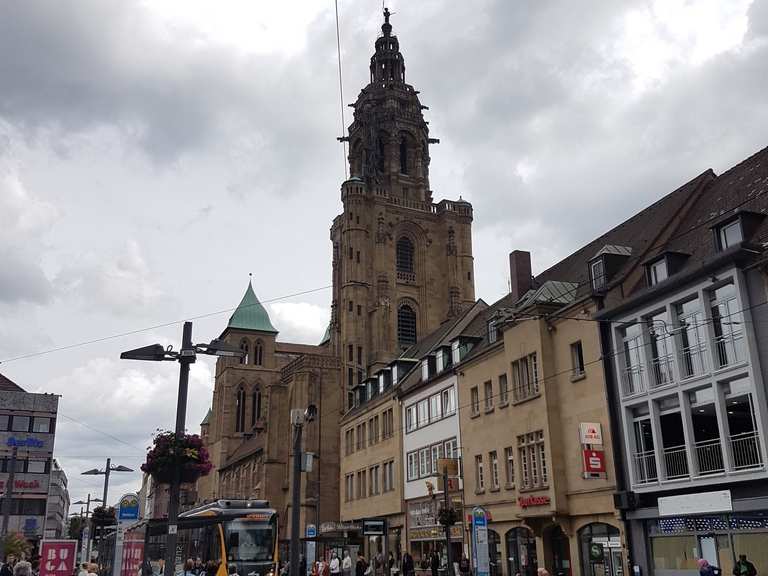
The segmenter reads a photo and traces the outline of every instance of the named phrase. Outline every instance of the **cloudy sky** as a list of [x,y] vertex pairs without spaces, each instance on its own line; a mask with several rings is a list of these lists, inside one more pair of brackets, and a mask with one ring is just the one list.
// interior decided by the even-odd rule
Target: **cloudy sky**
[[[195,321],[195,341],[207,341],[219,334],[246,287],[249,272],[284,340],[317,343],[329,318],[330,222],[340,210],[339,188],[343,175],[333,1],[75,0],[60,2],[11,0],[0,3],[0,352],[0,371],[27,389],[61,394],[57,454],[69,475],[73,500],[100,491],[100,479],[79,476],[106,459],[138,469],[153,429],[173,427],[177,366],[118,361],[119,351],[155,342],[178,344],[182,319],[218,312]],[[464,196],[475,206],[474,245],[478,296],[492,302],[507,286],[506,254],[513,249],[530,249],[537,272],[709,167],[719,173],[768,144],[765,63],[768,59],[768,0],[523,1],[495,0],[391,0],[392,20],[406,60],[408,81],[421,91],[432,134],[442,142],[432,150],[431,183],[436,198]],[[345,102],[352,102],[368,77],[368,62],[381,21],[379,0],[339,0]],[[192,370],[189,423],[194,430],[207,409],[212,389],[212,363],[201,359]],[[139,487],[138,473],[115,477],[111,496]],[[134,334],[42,355],[30,354],[138,330]]]

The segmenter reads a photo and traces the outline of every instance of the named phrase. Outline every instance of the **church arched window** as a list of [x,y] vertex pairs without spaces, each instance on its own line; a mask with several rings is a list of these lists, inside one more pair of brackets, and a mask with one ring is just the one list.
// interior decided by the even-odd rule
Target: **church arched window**
[[385,141],[384,136],[379,136],[377,143],[377,167],[380,172],[383,172],[386,164],[385,159],[386,150],[385,147]]
[[243,339],[240,343],[240,349],[244,354],[240,359],[240,364],[249,364],[249,345],[247,340]]
[[409,304],[402,304],[398,309],[398,321],[397,325],[398,343],[400,347],[407,347],[415,344],[417,340],[416,321],[416,314]]
[[414,273],[414,246],[412,241],[407,237],[403,236],[398,239],[396,246],[396,268],[397,272],[402,272],[411,274]]
[[261,340],[257,340],[255,344],[254,351],[254,364],[258,366],[263,366],[263,345]]
[[244,389],[241,385],[238,389],[236,396],[235,415],[235,432],[243,432],[245,427],[246,394]]
[[400,167],[400,173],[404,174],[408,174],[408,143],[406,137],[402,137],[400,141],[399,153]]
[[261,419],[262,407],[262,400],[260,388],[257,387],[252,393],[251,422],[251,426],[255,425],[257,420]]

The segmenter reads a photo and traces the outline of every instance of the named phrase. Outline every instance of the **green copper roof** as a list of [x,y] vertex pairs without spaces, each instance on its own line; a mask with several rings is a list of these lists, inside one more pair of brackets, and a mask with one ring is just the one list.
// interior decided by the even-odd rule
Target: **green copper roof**
[[272,325],[266,310],[258,300],[253,290],[250,280],[247,289],[240,303],[237,308],[229,319],[228,328],[249,330],[275,333],[279,332]]
[[201,427],[203,425],[208,425],[212,416],[212,410],[210,407],[206,415],[201,423]]
[[323,337],[319,344],[321,346],[329,342],[330,342],[331,336],[331,326],[330,321],[323,336]]

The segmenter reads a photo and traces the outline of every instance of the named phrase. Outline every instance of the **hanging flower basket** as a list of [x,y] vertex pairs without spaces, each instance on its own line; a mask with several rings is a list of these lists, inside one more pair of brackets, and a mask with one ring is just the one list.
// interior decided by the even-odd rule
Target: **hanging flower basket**
[[459,518],[458,514],[455,509],[451,507],[452,508],[440,508],[438,515],[438,521],[440,525],[447,526],[452,526],[458,522]]
[[174,432],[159,430],[154,437],[153,446],[149,448],[145,463],[141,465],[141,470],[151,475],[156,482],[167,484],[171,483],[177,470],[179,471],[181,483],[193,483],[200,477],[208,474],[212,468],[208,453],[199,435],[187,434],[177,436]]

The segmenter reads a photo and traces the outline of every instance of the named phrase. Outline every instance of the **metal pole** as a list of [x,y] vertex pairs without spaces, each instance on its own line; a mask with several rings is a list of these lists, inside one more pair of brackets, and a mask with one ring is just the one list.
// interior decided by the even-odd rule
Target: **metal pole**
[[[447,572],[448,576],[454,576],[451,543],[451,526],[447,521],[444,527],[445,531],[446,544]],[[450,503],[448,479],[448,470],[447,466],[443,466],[443,481],[444,503],[444,508],[447,514],[450,509]]]
[[111,458],[107,458],[106,462],[105,475],[103,490],[102,506],[104,507],[106,512],[107,504],[108,488],[109,482],[111,463]]
[[[190,366],[195,361],[195,354],[192,341],[192,322],[185,322],[183,327],[182,344],[179,357],[180,370],[175,432],[177,438],[184,435]],[[177,538],[177,524],[179,508],[181,475],[179,467],[175,467],[169,493],[168,518],[168,529],[164,576],[173,576],[175,571]],[[227,560],[222,558],[223,563]]]
[[87,526],[84,534],[85,540],[84,548],[85,552],[85,558],[82,562],[90,562],[91,552],[91,533],[92,531],[91,522],[89,519],[91,496],[89,492],[87,499],[86,512],[86,522]]
[[300,565],[299,553],[300,539],[300,491],[301,469],[301,455],[302,423],[296,423],[294,427],[293,462],[293,471],[291,501],[291,529],[290,552],[290,576],[307,576],[303,574],[299,575]]
[[[15,479],[15,471],[17,459],[18,449],[15,445],[12,450],[10,462],[10,469],[9,474],[5,488],[5,493],[2,504],[3,511],[2,514],[2,532],[0,532],[4,538],[8,533],[8,528],[12,505],[13,490]],[[4,541],[0,545],[1,548],[0,553],[1,558],[5,558]]]

